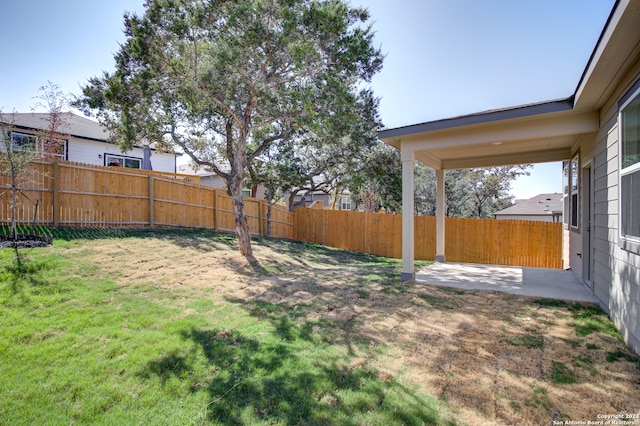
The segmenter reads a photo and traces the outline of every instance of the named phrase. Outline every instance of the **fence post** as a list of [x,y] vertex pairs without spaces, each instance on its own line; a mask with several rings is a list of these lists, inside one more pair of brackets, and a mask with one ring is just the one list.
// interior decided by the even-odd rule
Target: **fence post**
[[59,173],[59,163],[56,161],[54,161],[52,166],[53,166],[52,194],[53,212],[53,226],[58,227],[60,222],[59,195],[60,178]]
[[148,191],[149,195],[149,224],[150,228],[154,228],[154,178],[150,173],[148,176],[148,181],[149,187]]
[[213,230],[216,231],[218,230],[218,190],[215,188],[213,188],[213,218]]
[[265,228],[263,224],[263,205],[262,200],[257,200],[258,208],[259,231],[259,236],[264,236],[265,234]]

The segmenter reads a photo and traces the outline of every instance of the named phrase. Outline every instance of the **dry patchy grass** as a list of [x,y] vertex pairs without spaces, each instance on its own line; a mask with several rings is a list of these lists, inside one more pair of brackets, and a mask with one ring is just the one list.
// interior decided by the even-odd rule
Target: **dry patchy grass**
[[239,304],[256,316],[276,315],[296,326],[312,323],[330,324],[331,333],[316,326],[308,332],[323,333],[326,341],[347,346],[356,339],[382,349],[357,360],[346,369],[355,369],[365,364],[376,369],[379,378],[411,384],[443,401],[446,411],[442,415],[459,424],[549,424],[554,420],[597,420],[597,414],[635,413],[640,411],[640,372],[637,357],[625,347],[602,312],[587,305],[575,305],[489,292],[463,291],[413,283],[397,283],[397,264],[384,263],[371,257],[348,254],[335,250],[283,241],[259,240],[253,244],[261,266],[250,266],[238,253],[232,238],[164,235],[139,238],[93,240],[90,244],[70,244],[64,250],[66,256],[79,256],[98,264],[126,290],[147,293],[149,297],[184,308],[183,315],[193,314],[193,300],[207,301],[209,309],[217,309],[227,303]]

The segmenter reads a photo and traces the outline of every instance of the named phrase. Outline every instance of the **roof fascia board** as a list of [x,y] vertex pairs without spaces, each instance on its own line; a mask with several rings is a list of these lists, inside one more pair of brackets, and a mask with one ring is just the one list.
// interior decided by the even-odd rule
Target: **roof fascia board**
[[629,0],[616,0],[616,1],[600,35],[592,53],[582,74],[574,93],[574,98],[577,100],[584,89],[585,85],[598,62],[613,32],[619,23],[624,11],[629,4]]
[[402,148],[417,151],[427,149],[433,149],[496,142],[515,141],[525,139],[538,139],[552,137],[595,132],[599,130],[599,114],[595,112],[585,112],[585,113],[548,117],[542,117],[538,119],[524,122],[498,123],[480,128],[454,128],[427,135],[414,134],[401,139]]
[[399,137],[421,133],[457,128],[474,125],[534,116],[539,115],[567,111],[573,109],[573,97],[565,99],[504,109],[488,111],[474,114],[439,120],[424,123],[379,131],[377,136],[381,139]]

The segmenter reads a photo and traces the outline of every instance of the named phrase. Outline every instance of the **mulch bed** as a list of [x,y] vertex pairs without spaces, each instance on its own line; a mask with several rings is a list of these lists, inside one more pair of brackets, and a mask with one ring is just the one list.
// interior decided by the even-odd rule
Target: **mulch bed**
[[17,248],[25,248],[46,247],[51,245],[52,239],[51,237],[38,235],[29,235],[19,234],[15,239],[11,236],[4,235],[0,236],[0,248],[14,248],[17,244]]

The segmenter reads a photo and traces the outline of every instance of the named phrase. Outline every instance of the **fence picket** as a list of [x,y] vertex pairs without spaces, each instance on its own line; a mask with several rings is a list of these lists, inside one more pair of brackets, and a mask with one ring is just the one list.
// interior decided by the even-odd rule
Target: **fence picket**
[[[486,219],[445,218],[445,248],[447,260],[455,262],[483,263],[520,266],[562,268],[562,223],[530,221]],[[343,211],[298,208],[294,214],[294,238],[298,240],[322,244],[394,258],[401,258],[401,215],[362,213]],[[415,217],[416,260],[435,260],[435,235],[436,223],[434,217]]]

